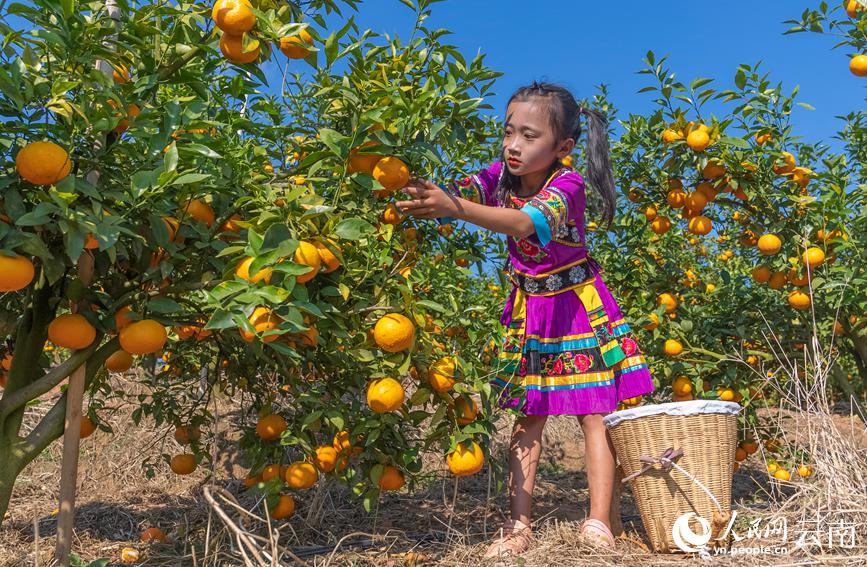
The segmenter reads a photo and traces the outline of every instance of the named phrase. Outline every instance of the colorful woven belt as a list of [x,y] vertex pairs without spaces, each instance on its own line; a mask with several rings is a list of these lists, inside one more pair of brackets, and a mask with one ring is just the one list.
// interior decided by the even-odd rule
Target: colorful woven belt
[[573,287],[592,279],[601,269],[597,262],[592,257],[588,256],[574,264],[557,271],[538,276],[534,276],[518,272],[510,262],[508,268],[508,276],[511,282],[516,285],[526,293],[532,295],[552,295]]

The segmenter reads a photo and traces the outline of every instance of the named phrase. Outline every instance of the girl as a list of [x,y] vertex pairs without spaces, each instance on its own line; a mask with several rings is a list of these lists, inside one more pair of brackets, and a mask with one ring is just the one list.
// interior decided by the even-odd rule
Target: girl
[[395,203],[404,212],[422,218],[454,217],[507,235],[509,255],[508,275],[513,285],[500,321],[505,327],[494,385],[501,387],[499,405],[519,409],[512,435],[509,460],[510,518],[504,525],[501,536],[490,545],[485,557],[526,551],[533,539],[530,526],[531,498],[547,415],[577,415],[584,434],[590,501],[590,516],[581,526],[581,535],[612,548],[616,546],[609,518],[615,475],[615,454],[602,417],[615,409],[619,401],[654,391],[647,364],[616,302],[600,278],[601,267],[589,256],[584,242],[585,178],[560,161],[571,153],[581,134],[581,117],[587,121],[587,172],[590,186],[601,195],[603,219],[609,227],[615,210],[616,195],[608,153],[607,120],[603,113],[579,106],[568,90],[557,85],[536,82],[515,92],[508,102],[501,160],[443,190],[428,180],[414,180],[404,189],[413,199]]

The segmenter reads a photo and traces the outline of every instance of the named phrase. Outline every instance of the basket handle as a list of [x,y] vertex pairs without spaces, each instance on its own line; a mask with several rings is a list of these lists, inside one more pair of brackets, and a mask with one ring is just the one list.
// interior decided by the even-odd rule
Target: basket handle
[[682,448],[675,449],[670,447],[664,451],[657,457],[649,457],[645,455],[640,455],[639,460],[645,463],[642,469],[623,478],[620,482],[625,483],[652,469],[654,465],[659,464],[662,471],[668,472],[673,468],[675,468],[700,487],[710,498],[720,513],[723,514],[723,509],[719,502],[710,490],[706,487],[695,477],[673,461],[682,456],[684,453]]

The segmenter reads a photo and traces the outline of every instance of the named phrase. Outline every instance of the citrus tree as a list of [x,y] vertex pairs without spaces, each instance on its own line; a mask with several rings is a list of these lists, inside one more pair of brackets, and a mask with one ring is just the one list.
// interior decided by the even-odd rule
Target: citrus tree
[[[250,469],[248,485],[265,493],[272,517],[287,517],[294,509],[293,495],[328,474],[350,483],[369,508],[381,490],[396,490],[420,471],[423,451],[445,456],[454,475],[472,474],[482,468],[484,440],[491,431],[485,362],[490,363],[492,332],[502,300],[498,283],[471,268],[503,243],[486,234],[402,218],[390,201],[413,175],[449,181],[489,158],[494,121],[479,116],[495,76],[480,56],[469,61],[425,24],[431,2],[405,2],[419,16],[408,43],[358,30],[350,16],[338,29],[327,30],[325,17],[356,6],[354,1],[193,3],[125,5],[117,22],[105,17],[103,4],[46,0],[4,8],[22,26],[3,23],[6,40],[0,75],[0,104],[5,118],[0,237],[0,300],[4,308],[3,394],[0,400],[0,453],[11,456],[0,464],[0,512],[5,511],[16,475],[64,431],[65,393],[34,427],[21,428],[25,408],[83,366],[88,399],[80,437],[110,428],[99,416],[119,396],[137,403],[132,419],[166,427],[185,449],[146,460],[150,468],[166,461],[176,474],[188,474],[209,458],[204,448],[214,395],[230,395],[243,403],[241,446]],[[268,77],[262,69],[266,60],[282,66],[281,77]],[[98,59],[112,64],[113,77],[94,67]],[[81,277],[81,259],[92,265],[90,277]]]

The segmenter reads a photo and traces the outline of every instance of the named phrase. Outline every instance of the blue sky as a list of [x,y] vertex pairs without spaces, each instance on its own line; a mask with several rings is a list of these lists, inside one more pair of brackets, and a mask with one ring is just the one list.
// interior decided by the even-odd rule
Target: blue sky
[[[803,0],[776,2],[748,2],[741,0],[722,2],[668,1],[572,2],[549,0],[448,0],[431,6],[432,16],[424,23],[430,28],[447,28],[455,33],[442,39],[457,46],[465,56],[472,57],[481,49],[489,66],[505,75],[498,80],[496,94],[490,101],[498,115],[502,115],[508,96],[518,87],[535,79],[559,82],[570,88],[577,97],[592,96],[598,83],[608,83],[612,100],[624,118],[628,112],[643,113],[651,109],[652,93],[636,94],[639,89],[650,84],[648,76],[636,74],[648,49],[658,56],[669,54],[668,65],[684,83],[698,76],[717,78],[712,87],[730,88],[738,64],[762,62],[762,70],[770,72],[773,84],[780,80],[787,95],[795,85],[801,85],[798,99],[815,107],[813,111],[797,107],[794,112],[795,132],[807,141],[830,141],[840,123],[835,117],[864,106],[864,81],[849,73],[846,48],[831,50],[836,38],[805,33],[782,36],[787,27],[782,21],[797,18],[804,9],[816,7],[819,3]],[[415,17],[414,12],[397,0],[363,0],[355,19],[360,28],[409,37]]]

